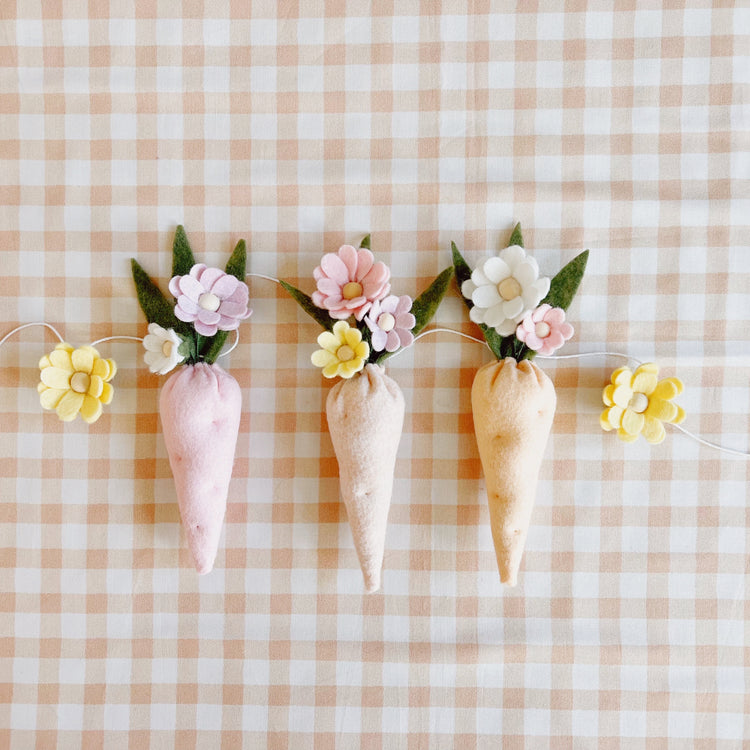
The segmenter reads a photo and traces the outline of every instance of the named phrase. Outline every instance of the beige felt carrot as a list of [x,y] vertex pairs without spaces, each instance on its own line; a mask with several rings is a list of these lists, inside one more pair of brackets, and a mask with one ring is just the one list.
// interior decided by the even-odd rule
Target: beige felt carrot
[[533,510],[540,468],[555,412],[556,396],[553,384],[540,368],[530,361],[536,353],[551,354],[573,335],[572,326],[565,321],[565,313],[579,285],[586,266],[588,250],[579,255],[551,280],[541,277],[535,260],[526,254],[520,228],[517,224],[508,246],[497,256],[488,258],[472,272],[453,243],[454,269],[472,320],[479,325],[497,361],[487,364],[477,372],[472,385],[472,409],[478,448],[486,482],[492,535],[501,582],[515,587]]
[[367,592],[380,589],[388,516],[391,500],[396,458],[404,417],[404,397],[397,383],[386,374],[382,363],[393,352],[412,344],[414,337],[431,319],[449,284],[454,269],[448,267],[414,303],[408,296],[390,295],[390,270],[382,263],[375,263],[367,236],[358,249],[345,244],[338,252],[325,254],[313,274],[318,287],[312,298],[285,282],[281,283],[306,312],[325,328],[317,340],[321,348],[312,354],[312,361],[327,378],[343,378],[329,392],[326,404],[328,425],[339,468],[341,492]]
[[185,366],[170,376],[162,389],[160,397],[160,416],[171,469],[174,477],[180,515],[197,572],[201,575],[212,571],[222,531],[241,415],[241,392],[237,381],[216,363],[229,331],[237,329],[241,321],[249,317],[248,289],[245,283],[246,249],[244,241],[238,243],[224,271],[196,263],[181,225],[175,235],[173,250],[173,274],[169,287],[175,301],[170,303],[137,262],[132,260],[133,275],[140,305],[149,322],[148,334],[144,339],[145,359],[151,371],[163,375],[184,362]]

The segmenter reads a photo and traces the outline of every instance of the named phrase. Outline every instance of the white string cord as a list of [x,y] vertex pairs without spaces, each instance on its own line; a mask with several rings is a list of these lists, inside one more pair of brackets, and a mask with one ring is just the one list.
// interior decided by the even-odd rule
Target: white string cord
[[[641,361],[625,353],[604,350],[592,352],[587,352],[576,354],[548,356],[544,355],[536,355],[540,359],[551,360],[578,359],[605,356],[620,358],[641,365]],[[750,457],[750,453],[729,448],[706,440],[677,424],[670,424],[670,426],[703,445],[728,454],[745,458]],[[453,329],[443,328],[435,328],[423,332],[416,336],[412,344],[424,336],[433,333],[442,332],[451,333],[487,346],[486,341]],[[400,349],[391,356],[396,356],[407,349]]]
[[52,331],[58,339],[60,343],[64,343],[64,339],[54,326],[46,322],[32,322],[21,325],[7,333],[0,341],[0,347],[11,337],[18,332],[25,329],[38,326],[45,327]]
[[275,283],[280,284],[280,280],[274,277],[268,275],[257,273],[246,273],[246,277],[250,276],[264,279]]
[[113,336],[102,338],[95,341],[90,344],[93,347],[99,344],[106,342],[118,340],[129,340],[141,342],[144,340],[139,337],[120,335]]

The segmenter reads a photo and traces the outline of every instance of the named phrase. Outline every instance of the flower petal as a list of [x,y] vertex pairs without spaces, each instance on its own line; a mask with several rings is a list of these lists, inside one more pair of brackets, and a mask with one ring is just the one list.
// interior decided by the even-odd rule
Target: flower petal
[[478,286],[474,283],[472,279],[467,279],[462,283],[461,288],[461,292],[464,297],[471,300],[473,293]]
[[686,415],[685,410],[681,406],[677,405],[677,415],[672,419],[671,424],[679,424],[685,419]]
[[331,364],[324,367],[322,371],[322,375],[327,378],[333,378],[338,375],[341,364],[337,359],[336,362]]
[[372,346],[374,351],[384,351],[387,341],[387,333],[383,330],[377,327],[372,333],[371,340]]
[[325,274],[340,285],[343,286],[350,281],[349,274],[347,267],[341,258],[336,253],[327,253],[322,257],[320,266]]
[[108,366],[108,372],[107,376],[103,378],[105,381],[109,381],[116,375],[117,371],[117,366],[115,360],[110,358],[105,360],[105,361]]
[[355,271],[352,277],[359,281],[363,280],[370,274],[371,270],[375,272],[376,277],[379,277],[385,269],[386,274],[386,278],[390,275],[389,271],[383,263],[374,264],[374,254],[368,248],[361,248],[357,250],[356,261],[356,266]]
[[327,296],[334,295],[342,296],[341,286],[335,281],[323,275],[317,282],[317,287],[320,293]]
[[513,245],[503,249],[500,253],[500,258],[502,258],[511,270],[512,275],[518,265],[525,260],[526,256],[525,250],[521,247],[517,245]]
[[611,378],[611,382],[616,385],[627,385],[629,388],[632,378],[632,373],[628,367],[621,367],[612,372]]
[[546,347],[553,351],[558,349],[564,345],[565,340],[561,332],[556,329],[552,329],[548,336],[546,338]]
[[82,418],[89,424],[96,422],[102,413],[102,403],[96,398],[89,395],[85,395],[80,410]]
[[501,301],[501,298],[495,285],[484,285],[477,288],[472,295],[472,301],[477,306],[485,308],[489,308]]
[[623,429],[624,428],[619,428],[617,432],[619,439],[625,442],[631,443],[636,441],[638,437],[638,434],[630,434]]
[[51,367],[51,362],[49,358],[49,356],[45,355],[40,358],[38,365],[39,369],[41,370],[47,367]]
[[197,320],[192,321],[195,329],[198,333],[204,336],[214,336],[217,332],[218,328],[216,324],[207,324],[203,322],[199,319],[195,319]]
[[635,374],[634,374],[631,387],[632,387],[633,391],[643,393],[647,395],[651,395],[656,387],[658,380],[655,374],[648,372],[639,372],[637,369]]
[[230,274],[223,273],[219,278],[214,281],[210,289],[212,293],[220,298],[225,300],[231,297],[237,290],[237,289],[243,282],[239,281],[237,278]]
[[664,400],[653,396],[649,400],[649,404],[645,412],[646,415],[664,422],[672,422],[678,415],[678,407],[673,402]]
[[205,290],[203,286],[196,278],[191,275],[188,275],[179,277],[178,287],[181,294],[187,297],[192,301],[196,303]]
[[671,400],[683,391],[683,383],[677,378],[671,377],[659,381],[653,393],[654,396],[667,400]]
[[410,330],[402,327],[399,327],[395,329],[400,341],[400,345],[405,348],[412,345],[414,337]]
[[56,349],[50,353],[49,358],[51,365],[58,368],[72,373],[74,369],[72,362],[70,353],[64,350]]
[[348,379],[358,372],[363,369],[365,363],[363,358],[355,358],[344,363],[340,366],[339,373],[342,378]]
[[323,331],[317,338],[317,343],[323,349],[328,351],[333,354],[335,353],[342,343],[338,336],[330,331]]
[[104,382],[102,392],[98,399],[104,404],[107,405],[112,401],[114,390],[112,386],[108,382]]
[[[501,300],[484,312],[483,322],[488,326],[493,328],[501,324],[506,320],[506,316],[504,312],[504,302]],[[473,310],[479,308],[473,308]]]
[[[357,280],[357,271],[359,262],[357,249],[350,245],[344,245],[339,248],[337,255],[344,264],[347,270],[347,274],[348,280]],[[368,269],[372,264],[372,253],[368,267]],[[367,260],[366,256],[363,256],[363,264],[365,264]]]
[[311,361],[313,365],[323,368],[338,362],[338,359],[335,354],[325,349],[320,349],[313,352],[311,356]]
[[356,328],[351,327],[344,332],[345,343],[353,349],[362,341],[362,334],[360,330]]
[[609,413],[610,409],[605,409],[600,415],[600,425],[603,430],[607,431],[611,431],[613,428],[609,420]]
[[661,443],[665,437],[665,430],[662,423],[659,420],[649,416],[645,416],[642,433],[648,442],[654,444]]
[[40,377],[42,383],[51,388],[67,390],[69,387],[71,372],[51,366],[41,370]]
[[506,262],[500,257],[493,256],[487,259],[482,266],[482,273],[491,283],[496,284],[512,275],[510,269]]
[[71,357],[72,365],[76,371],[90,374],[92,371],[95,359],[95,351],[88,347],[81,347],[73,351]]
[[499,324],[494,326],[497,333],[502,336],[508,336],[515,332],[516,324],[513,319],[506,319]]
[[484,274],[481,269],[481,267],[477,267],[471,274],[471,280],[477,287],[490,284],[492,283]]
[[369,356],[370,350],[368,343],[363,341],[354,348],[355,357],[366,360]]
[[529,286],[535,282],[538,276],[538,270],[533,263],[530,262],[532,258],[527,258],[526,260],[518,264],[514,271],[513,276],[523,288]]
[[471,321],[479,325],[484,324],[485,320],[485,314],[487,311],[483,308],[475,306],[469,310],[469,316]]
[[627,407],[633,395],[632,389],[627,385],[616,385],[612,393],[612,402],[623,409]]
[[77,415],[84,401],[84,394],[69,390],[63,394],[56,407],[56,411],[59,418],[63,421],[72,421]]
[[386,340],[386,351],[391,353],[394,352],[400,348],[400,339],[396,330],[393,329],[387,333]]
[[40,393],[40,402],[42,407],[46,409],[55,409],[62,396],[68,391],[61,389],[48,388]]
[[611,384],[604,388],[603,393],[603,403],[608,406],[614,405],[613,394],[614,394],[615,386]]
[[396,322],[395,324],[396,328],[400,328],[408,331],[412,329],[416,324],[416,318],[412,313],[406,312],[404,313],[399,313],[396,317]]
[[624,412],[621,424],[623,430],[629,434],[636,435],[640,433],[644,425],[644,415],[627,408]]
[[94,398],[98,399],[101,394],[103,390],[103,379],[95,375],[91,375],[90,380],[89,387],[87,393]]
[[505,317],[509,319],[513,319],[517,321],[525,312],[525,308],[523,300],[520,296],[506,301],[503,304],[503,309]]
[[608,411],[608,418],[612,427],[617,428],[621,426],[624,409],[616,405],[611,407]]

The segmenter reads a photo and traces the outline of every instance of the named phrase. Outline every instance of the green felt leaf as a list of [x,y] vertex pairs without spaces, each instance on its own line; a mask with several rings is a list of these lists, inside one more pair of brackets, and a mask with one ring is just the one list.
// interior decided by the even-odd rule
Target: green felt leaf
[[326,310],[317,307],[313,302],[310,296],[281,279],[280,282],[281,286],[288,292],[304,311],[325,329],[331,330],[336,321],[332,319]]
[[422,292],[414,301],[411,311],[416,320],[415,326],[412,330],[413,335],[417,335],[423,330],[433,317],[447,290],[454,273],[454,268],[450,267],[443,270],[430,285],[427,289]]
[[246,247],[246,243],[244,239],[240,239],[228,261],[226,267],[226,273],[234,276],[244,283],[246,274],[246,262],[247,256]]
[[175,234],[173,244],[172,276],[185,275],[189,273],[191,269],[195,264],[195,260],[183,225],[178,225]]
[[132,272],[139,304],[146,318],[149,323],[156,323],[166,330],[172,328],[183,334],[185,324],[178,320],[174,313],[174,304],[169,302],[158,287],[151,279],[146,272],[135,259],[131,259]]
[[368,234],[362,240],[360,244],[360,248],[371,249],[371,236],[372,235]]
[[584,275],[590,251],[585,250],[561,269],[559,273],[551,280],[549,293],[540,304],[547,304],[567,310],[573,299]]
[[209,364],[214,363],[221,352],[228,337],[228,331],[218,331],[213,337],[204,337],[204,343],[201,349],[201,354],[204,360]]
[[519,221],[516,225],[513,231],[509,240],[508,246],[518,245],[516,246],[524,247],[521,224]]
[[[449,286],[451,280],[454,274],[454,268],[450,267],[443,270],[430,285],[414,300],[411,310],[416,320],[415,325],[412,330],[412,334],[416,336],[423,330],[433,317]],[[369,362],[378,363],[388,358],[393,352],[382,351],[371,354]],[[365,325],[363,329],[363,337],[366,330],[369,335],[369,328]]]

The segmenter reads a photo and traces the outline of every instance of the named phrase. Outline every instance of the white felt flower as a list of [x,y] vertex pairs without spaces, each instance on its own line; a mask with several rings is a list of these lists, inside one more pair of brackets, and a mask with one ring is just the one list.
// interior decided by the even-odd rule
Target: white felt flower
[[527,256],[525,250],[517,244],[503,249],[498,256],[488,258],[473,271],[471,278],[464,281],[461,288],[462,294],[474,303],[469,315],[473,322],[495,329],[499,335],[506,336],[514,334],[518,324],[527,312],[536,308],[549,291],[551,281],[546,277],[539,277],[539,268],[534,258]]
[[148,325],[148,335],[144,338],[143,343],[146,350],[144,357],[146,363],[152,373],[163,375],[169,372],[186,358],[178,352],[183,339],[172,329],[166,330],[154,322]]

